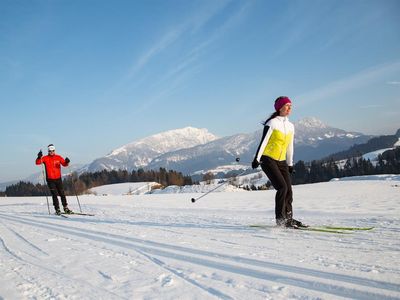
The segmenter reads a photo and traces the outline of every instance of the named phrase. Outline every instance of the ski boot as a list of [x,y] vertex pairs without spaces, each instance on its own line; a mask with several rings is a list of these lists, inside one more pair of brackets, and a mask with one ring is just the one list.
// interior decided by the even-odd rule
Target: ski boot
[[57,215],[61,215],[61,212],[59,208],[56,208],[55,211],[56,216]]
[[306,225],[299,221],[294,219],[288,219],[286,223],[286,227],[299,228],[306,228],[309,226],[307,225]]
[[73,214],[73,210],[72,212],[66,205],[64,208],[64,213],[67,214]]
[[279,227],[286,227],[286,223],[287,223],[285,219],[276,219],[276,225]]

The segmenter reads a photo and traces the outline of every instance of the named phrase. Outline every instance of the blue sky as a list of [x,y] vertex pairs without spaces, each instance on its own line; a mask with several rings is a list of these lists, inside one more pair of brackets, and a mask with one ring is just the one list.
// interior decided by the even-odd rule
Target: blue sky
[[314,116],[334,127],[370,134],[393,134],[400,126],[400,1],[336,0],[301,1],[181,0],[116,1],[86,0],[44,0],[36,1],[0,0],[0,85],[1,113],[0,182],[23,178],[39,170],[33,163],[39,149],[53,142],[61,155],[70,157],[72,163],[88,163],[122,145],[158,132],[189,126],[204,128],[217,135],[223,136],[260,129],[260,122],[273,112],[273,101],[277,96],[286,95],[293,99],[292,121],[308,116]]

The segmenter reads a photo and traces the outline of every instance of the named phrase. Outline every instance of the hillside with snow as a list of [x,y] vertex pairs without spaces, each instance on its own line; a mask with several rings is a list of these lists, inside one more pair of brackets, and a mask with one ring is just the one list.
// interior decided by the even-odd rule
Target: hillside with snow
[[[45,197],[1,198],[0,215],[0,299],[7,299],[268,299],[400,299],[400,268],[398,262],[400,258],[400,209],[399,202],[400,180],[356,180],[294,186],[294,217],[312,225],[325,225],[375,227],[371,230],[345,233],[312,232],[274,227],[274,191],[212,193],[194,203],[189,202],[191,197],[200,197],[201,193],[184,193],[114,196],[80,196],[82,210],[96,216],[71,215],[68,219],[48,214]],[[75,197],[68,197],[71,208],[79,212]],[[250,224],[266,224],[271,226],[264,229],[251,228]]]
[[347,131],[329,126],[320,120],[314,117],[306,117],[294,123],[296,131],[295,138],[295,143],[298,145],[314,145],[321,141],[329,139],[338,138],[344,139],[347,138],[352,139],[356,139],[364,135],[362,133],[354,132],[347,132]]
[[[190,127],[179,129],[171,130],[138,140],[113,150],[108,155],[99,158],[86,165],[72,165],[63,171],[64,176],[73,172],[80,174],[84,172],[93,172],[103,170],[117,170],[122,169],[131,171],[140,168],[156,170],[164,168],[181,172],[185,175],[192,175],[195,180],[200,180],[203,174],[211,172],[219,177],[223,177],[235,170],[250,169],[251,162],[262,135],[262,129],[248,134],[237,134],[225,137],[218,137],[207,130]],[[378,151],[382,148],[393,147],[400,143],[400,130],[392,137],[396,140],[388,144],[388,136],[376,137],[372,139],[366,135],[334,128],[315,118],[309,117],[295,122],[296,133],[295,138],[295,162],[301,160],[306,162],[323,158],[341,151],[344,153],[356,144],[359,149],[366,142],[372,144],[368,147]],[[22,180],[36,184],[44,182],[40,171]],[[0,191],[5,190],[6,186],[19,182],[0,183]],[[378,148],[381,140],[386,140],[385,147]],[[240,162],[235,161],[240,156]]]
[[160,184],[153,182],[125,182],[127,183],[122,183],[105,185],[94,187],[88,190],[88,193],[101,196],[108,196],[112,195],[116,196],[123,195],[140,195],[150,193],[152,189],[160,186]]
[[133,142],[118,148],[112,151],[104,157],[96,159],[91,163],[80,170],[80,172],[89,171],[87,172],[92,172],[104,170],[117,170],[121,169],[126,170],[131,170],[141,168],[146,166],[155,158],[165,153],[182,149],[190,148],[198,145],[207,143],[218,138],[218,137],[212,134],[206,129],[199,129],[191,127],[186,127],[181,129],[171,130],[150,136]]
[[[158,157],[148,164],[147,168],[152,169],[157,169],[161,166],[189,174],[204,173],[218,168],[230,170],[228,169],[236,165],[235,158],[240,156],[242,163],[247,162],[247,168],[253,159],[254,153],[260,141],[262,134],[262,129],[255,132],[247,134],[238,134],[218,139],[203,145],[199,145],[194,147],[166,153]],[[365,142],[371,137],[360,133],[350,132],[332,127],[327,125],[317,118],[309,117],[300,120],[294,124],[296,129],[295,140],[295,161],[302,160],[308,161],[319,159],[336,152],[344,150],[355,144],[360,144]]]
[[239,134],[218,139],[205,144],[199,145],[191,148],[174,151],[161,155],[152,161],[147,167],[149,169],[157,169],[161,167],[179,171],[187,174],[206,173],[212,169],[218,168],[222,169],[223,168],[228,170],[234,168],[238,169],[236,159],[239,156],[242,162],[241,165],[248,169],[253,158],[255,150],[259,141],[257,139],[261,137],[256,133],[251,134]]
[[[236,165],[235,158],[240,157],[243,165],[249,166],[262,135],[261,125],[259,130],[246,134],[237,134],[230,136],[218,138],[204,129],[188,128],[173,130],[136,141],[114,150],[104,157],[97,159],[81,171],[92,171],[104,169],[109,170],[125,169],[130,170],[141,167],[155,170],[162,168],[174,170],[187,174],[205,173],[216,168],[229,170],[232,166]],[[295,146],[296,150],[295,155],[295,160],[313,160],[321,158],[338,151],[346,150],[354,144],[365,142],[371,137],[360,133],[349,132],[331,127],[316,118],[309,117],[296,122]]]
[[[233,168],[240,169],[244,167],[249,168],[262,134],[262,125],[260,129],[251,133],[243,133],[225,137],[219,137],[211,133],[206,129],[201,129],[189,127],[162,132],[127,144],[110,151],[107,155],[100,157],[85,165],[72,165],[62,173],[65,175],[74,172],[80,174],[86,172],[94,172],[104,170],[117,170],[121,169],[131,171],[140,168],[158,170],[160,167],[181,172],[186,175],[206,173],[212,170],[217,170],[214,174],[222,174],[230,172]],[[358,133],[347,132],[343,130],[330,127],[318,119],[309,117],[295,123],[296,128],[295,141],[295,161],[301,160],[306,161],[319,159],[335,152],[346,150],[352,145],[363,143],[371,137]],[[22,180],[36,184],[43,181],[40,171]],[[19,182],[17,180],[12,182],[0,183],[0,190],[5,190],[6,186]],[[240,168],[235,160],[238,156],[242,159]]]
[[346,150],[356,144],[362,144],[367,142],[373,136],[366,135],[356,132],[349,132],[342,129],[335,128],[328,125],[318,119],[313,117],[309,117],[300,120],[294,123],[295,127],[295,160],[309,161],[321,159],[331,154]]

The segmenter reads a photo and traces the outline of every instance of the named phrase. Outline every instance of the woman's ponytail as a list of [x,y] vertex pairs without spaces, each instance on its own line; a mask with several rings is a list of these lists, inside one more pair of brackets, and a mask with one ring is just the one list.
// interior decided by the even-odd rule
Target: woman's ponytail
[[275,112],[271,114],[271,115],[266,121],[262,123],[264,126],[272,119],[278,116],[279,116],[279,112],[275,111]]

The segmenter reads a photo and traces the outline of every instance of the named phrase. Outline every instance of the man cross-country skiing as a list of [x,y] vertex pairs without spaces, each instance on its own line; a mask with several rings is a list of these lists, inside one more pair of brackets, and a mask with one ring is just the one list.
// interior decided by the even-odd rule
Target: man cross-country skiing
[[61,175],[61,165],[67,167],[70,161],[68,157],[65,159],[55,153],[55,146],[51,143],[48,147],[48,155],[43,156],[41,149],[37,156],[36,165],[44,164],[46,173],[46,178],[47,184],[51,192],[54,206],[56,214],[60,215],[61,213],[57,196],[57,192],[61,199],[62,204],[65,213],[70,214],[73,212],[68,208],[66,198],[62,182]]

